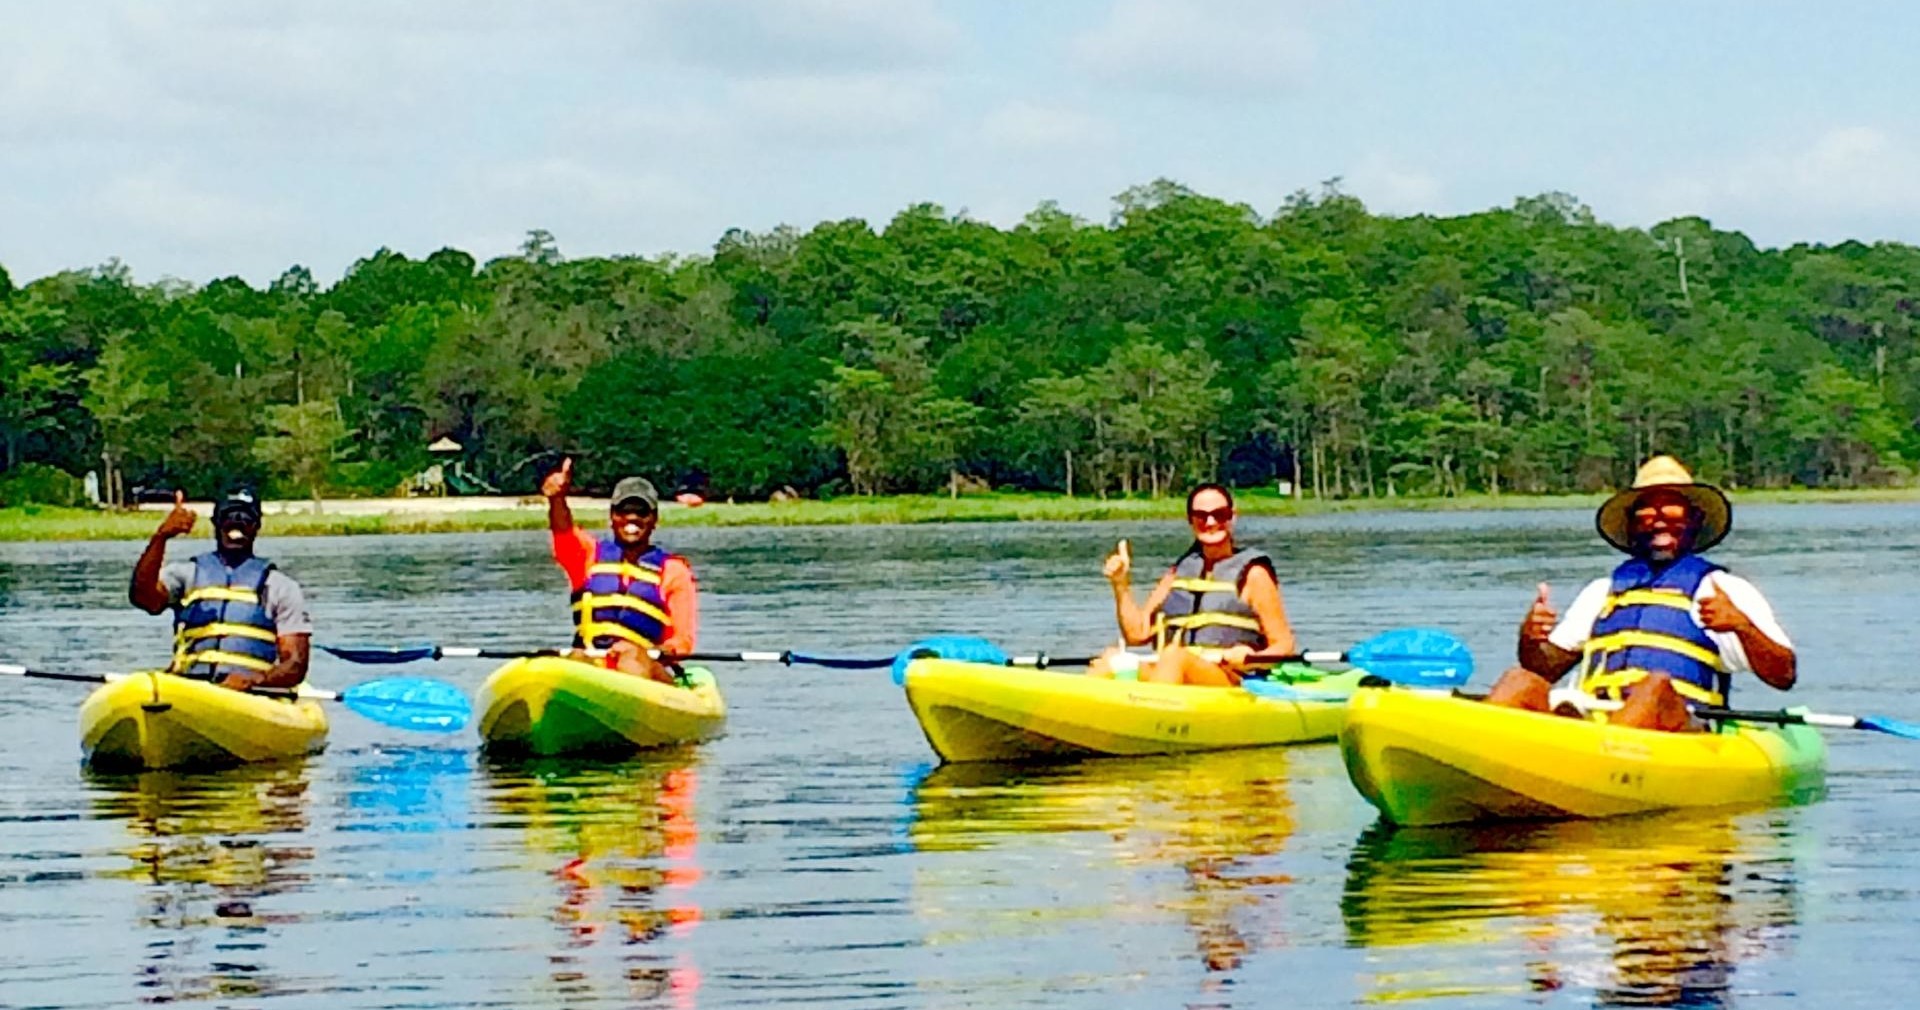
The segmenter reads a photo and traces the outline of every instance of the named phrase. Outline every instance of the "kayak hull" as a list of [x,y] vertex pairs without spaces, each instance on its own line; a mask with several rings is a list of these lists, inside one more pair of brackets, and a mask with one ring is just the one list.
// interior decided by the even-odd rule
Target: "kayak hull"
[[1452,696],[1386,688],[1366,688],[1355,692],[1340,743],[1349,776],[1360,793],[1391,823],[1414,826],[1524,819],[1599,818],[1679,809],[1768,805],[1809,801],[1823,793],[1827,747],[1817,730],[1807,727],[1732,723],[1707,733],[1666,733],[1493,706]]
[[669,685],[591,664],[558,657],[540,657],[512,661],[494,672],[481,687],[477,701],[480,737],[490,753],[544,756],[601,752],[624,752],[698,742],[719,736],[725,728],[726,706],[709,671],[688,667],[693,687]]
[[324,711],[316,701],[265,697],[231,690],[210,683],[156,672],[133,674],[97,688],[82,704],[79,715],[83,759],[88,766],[105,771],[139,771],[159,769],[216,768],[309,755],[324,750],[329,726]]
[[944,761],[1065,761],[1091,757],[1173,754],[1333,740],[1343,722],[1345,700],[1361,674],[1354,671],[1312,680],[1309,697],[1294,698],[1230,688],[1157,684],[941,659],[920,659],[905,670],[906,696],[932,748]]

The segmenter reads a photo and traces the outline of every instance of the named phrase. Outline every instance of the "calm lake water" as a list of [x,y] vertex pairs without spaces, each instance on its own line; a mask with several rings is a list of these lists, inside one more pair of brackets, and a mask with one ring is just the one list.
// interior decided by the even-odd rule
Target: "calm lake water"
[[[938,767],[887,673],[762,666],[718,667],[733,713],[727,737],[704,746],[620,763],[486,764],[470,736],[414,737],[337,710],[330,749],[303,763],[193,776],[92,777],[80,770],[74,714],[84,688],[37,680],[0,683],[0,1007],[105,1007],[183,1000],[215,1006],[417,1007],[730,1006],[990,1007],[1471,1006],[1908,1006],[1920,976],[1920,742],[1835,730],[1827,798],[1795,809],[1473,831],[1384,831],[1349,785],[1332,746],[1017,770]],[[1117,537],[1131,537],[1142,569],[1182,547],[1178,520],[1157,524],[988,525],[853,529],[663,531],[662,541],[692,557],[703,583],[703,647],[883,656],[933,632],[982,634],[1017,652],[1086,653],[1114,637],[1100,561]],[[1485,685],[1511,658],[1514,629],[1537,581],[1550,580],[1559,606],[1612,562],[1583,512],[1361,515],[1243,520],[1241,538],[1272,549],[1303,645],[1336,649],[1395,625],[1438,624],[1470,641]],[[1737,700],[1759,706],[1786,697],[1822,711],[1920,718],[1920,506],[1747,507],[1717,558],[1767,589],[1802,652],[1802,687],[1787,697],[1747,684]],[[540,534],[273,540],[261,548],[307,585],[323,641],[549,646],[566,636],[566,591]],[[152,664],[168,649],[168,625],[126,606],[124,585],[139,544],[0,545],[0,660],[51,669],[112,670]],[[314,682],[335,687],[396,672],[316,657]],[[489,664],[444,662],[404,669],[477,687]]]

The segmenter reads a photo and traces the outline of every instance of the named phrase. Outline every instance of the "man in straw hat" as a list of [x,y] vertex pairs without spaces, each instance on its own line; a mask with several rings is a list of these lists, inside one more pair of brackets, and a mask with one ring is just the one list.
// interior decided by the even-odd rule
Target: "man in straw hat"
[[1631,556],[1607,578],[1597,579],[1584,588],[1563,618],[1552,609],[1544,582],[1520,628],[1517,667],[1507,670],[1488,696],[1488,703],[1542,711],[1550,709],[1550,685],[1579,664],[1579,691],[1620,705],[1607,719],[1612,724],[1675,731],[1697,728],[1687,703],[1724,706],[1733,675],[1749,671],[1775,689],[1790,689],[1796,681],[1796,657],[1766,600],[1755,587],[1699,555],[1723,540],[1731,526],[1731,504],[1718,488],[1697,482],[1676,459],[1662,454],[1641,465],[1632,487],[1609,498],[1595,515],[1598,531],[1609,544]]

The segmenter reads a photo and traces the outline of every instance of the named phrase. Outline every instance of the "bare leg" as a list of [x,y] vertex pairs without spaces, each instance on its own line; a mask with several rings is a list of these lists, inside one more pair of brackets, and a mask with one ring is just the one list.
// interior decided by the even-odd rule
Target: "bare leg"
[[1484,699],[1487,704],[1540,712],[1548,712],[1551,683],[1545,678],[1525,668],[1516,666],[1505,671]]
[[606,651],[612,668],[620,672],[648,678],[659,682],[671,684],[675,682],[672,672],[652,657],[647,651],[629,642],[617,642]]
[[1238,676],[1191,650],[1180,646],[1167,646],[1150,666],[1142,665],[1141,679],[1162,683],[1225,687],[1236,686],[1240,680]]
[[1622,707],[1608,718],[1608,723],[1616,725],[1673,732],[1698,731],[1701,727],[1694,721],[1684,699],[1673,686],[1671,677],[1666,674],[1656,673],[1628,687]]

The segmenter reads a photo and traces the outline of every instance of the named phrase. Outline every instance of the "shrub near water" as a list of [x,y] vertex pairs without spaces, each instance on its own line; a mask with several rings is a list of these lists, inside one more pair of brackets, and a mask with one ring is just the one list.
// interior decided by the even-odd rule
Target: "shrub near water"
[[55,467],[34,463],[24,463],[0,475],[0,508],[30,505],[51,505],[65,507],[78,507],[87,503],[82,481]]

